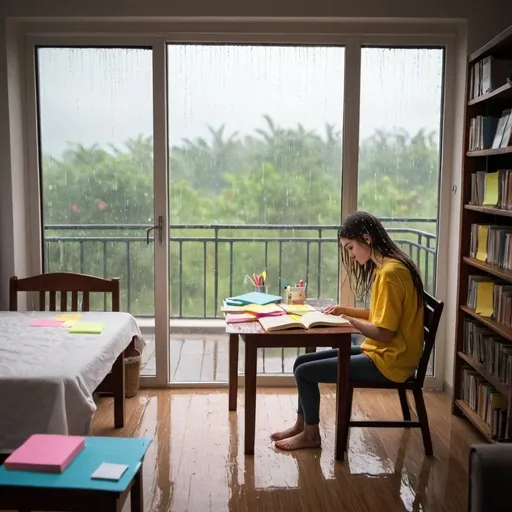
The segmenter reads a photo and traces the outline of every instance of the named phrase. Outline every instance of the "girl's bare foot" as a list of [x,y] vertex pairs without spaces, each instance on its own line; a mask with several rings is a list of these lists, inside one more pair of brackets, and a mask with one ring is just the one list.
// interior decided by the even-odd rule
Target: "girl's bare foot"
[[270,436],[273,441],[278,441],[286,439],[294,436],[302,432],[303,430],[303,426],[294,425],[294,426],[286,430],[280,432],[276,432],[274,433]]
[[277,448],[285,450],[293,450],[311,448],[320,448],[321,444],[321,439],[319,431],[313,432],[307,430],[307,429],[289,438],[281,440],[275,443]]
[[300,433],[304,430],[304,420],[301,415],[297,414],[296,422],[294,426],[286,430],[279,432],[274,433],[270,436],[273,441],[277,441],[289,438],[294,436]]

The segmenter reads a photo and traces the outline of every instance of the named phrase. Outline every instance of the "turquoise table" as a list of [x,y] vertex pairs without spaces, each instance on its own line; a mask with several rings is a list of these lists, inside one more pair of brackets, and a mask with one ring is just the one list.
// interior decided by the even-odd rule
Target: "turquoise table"
[[[131,512],[143,512],[142,462],[151,440],[147,439],[104,437],[86,437],[86,447],[66,469],[62,474],[6,470],[4,466],[0,466],[0,510],[17,510],[22,512],[37,511],[86,512],[120,512],[129,493],[131,498]],[[103,462],[125,464],[129,466],[119,481],[96,480],[91,478],[92,474]]]

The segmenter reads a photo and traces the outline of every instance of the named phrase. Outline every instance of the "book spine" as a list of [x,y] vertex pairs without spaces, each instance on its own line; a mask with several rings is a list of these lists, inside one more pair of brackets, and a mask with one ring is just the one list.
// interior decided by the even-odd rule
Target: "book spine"
[[74,449],[62,463],[60,467],[60,472],[64,471],[75,458],[84,450],[85,446],[85,439],[82,439],[81,443]]

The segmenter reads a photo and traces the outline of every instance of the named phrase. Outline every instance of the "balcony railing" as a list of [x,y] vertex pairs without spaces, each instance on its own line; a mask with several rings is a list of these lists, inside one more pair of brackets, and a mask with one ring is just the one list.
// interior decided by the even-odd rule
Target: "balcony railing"
[[[301,278],[308,282],[308,296],[323,299],[338,300],[338,274],[339,254],[336,235],[338,226],[332,225],[228,225],[206,224],[202,225],[172,225],[169,232],[171,260],[170,264],[171,286],[171,317],[212,319],[220,316],[219,308],[223,298],[245,291],[243,275],[267,268],[271,278],[271,293],[280,294],[284,283]],[[45,225],[44,249],[46,271],[70,271],[121,278],[123,309],[139,316],[153,316],[153,288],[154,276],[152,246],[146,245],[146,231],[151,225],[106,225],[58,225]],[[436,218],[381,218],[391,236],[409,255],[419,268],[427,290],[434,290],[436,275]]]

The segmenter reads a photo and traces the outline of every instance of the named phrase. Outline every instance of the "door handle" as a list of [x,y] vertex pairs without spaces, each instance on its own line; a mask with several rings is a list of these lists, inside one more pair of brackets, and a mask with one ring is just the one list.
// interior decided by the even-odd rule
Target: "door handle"
[[150,243],[150,235],[151,231],[156,230],[158,230],[158,233],[159,245],[162,245],[163,241],[162,237],[163,233],[163,217],[159,215],[158,220],[158,224],[155,225],[151,227],[146,230],[146,239],[148,246]]

